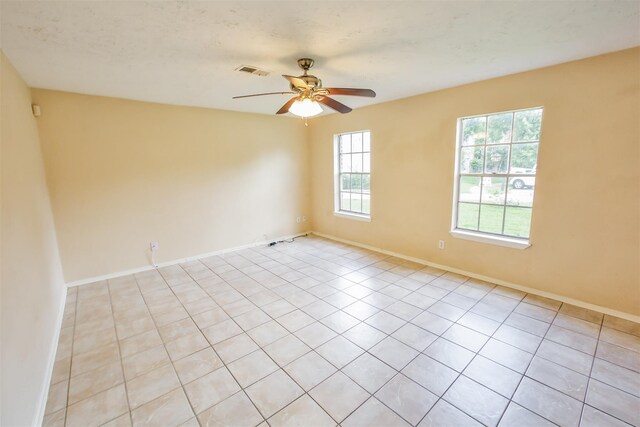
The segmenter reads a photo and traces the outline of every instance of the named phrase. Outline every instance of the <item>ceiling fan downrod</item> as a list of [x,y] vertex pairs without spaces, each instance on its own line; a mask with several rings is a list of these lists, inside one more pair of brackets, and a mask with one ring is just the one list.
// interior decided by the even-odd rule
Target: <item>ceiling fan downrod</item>
[[314,64],[314,60],[310,58],[301,58],[297,60],[297,62],[299,66],[304,72],[304,76],[306,76],[308,72],[308,71]]

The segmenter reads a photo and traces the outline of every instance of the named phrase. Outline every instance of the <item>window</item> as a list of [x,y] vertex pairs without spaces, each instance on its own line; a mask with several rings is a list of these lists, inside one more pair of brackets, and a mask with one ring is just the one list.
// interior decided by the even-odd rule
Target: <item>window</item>
[[337,214],[344,213],[365,218],[370,217],[371,210],[370,205],[371,198],[370,189],[370,131],[365,131],[341,134],[334,137],[335,173],[335,210]]
[[491,236],[496,240],[518,239],[527,243],[529,236],[536,177],[537,159],[543,108],[535,108],[459,119],[458,130],[456,176],[454,201],[453,234],[457,231],[469,232],[467,236]]

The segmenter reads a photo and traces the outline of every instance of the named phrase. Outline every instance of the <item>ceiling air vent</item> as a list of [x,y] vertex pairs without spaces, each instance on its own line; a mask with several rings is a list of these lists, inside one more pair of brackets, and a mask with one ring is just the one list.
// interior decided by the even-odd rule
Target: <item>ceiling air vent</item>
[[247,73],[259,76],[265,76],[269,75],[269,71],[261,70],[256,67],[246,65],[242,65],[237,68],[234,70],[241,72]]

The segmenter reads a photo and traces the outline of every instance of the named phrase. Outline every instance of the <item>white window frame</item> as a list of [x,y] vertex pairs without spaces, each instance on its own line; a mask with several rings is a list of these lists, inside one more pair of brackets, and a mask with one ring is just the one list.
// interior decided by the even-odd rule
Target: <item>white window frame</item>
[[[371,222],[371,212],[367,214],[341,210],[340,199],[340,144],[340,136],[344,135],[368,132],[369,134],[370,146],[369,151],[370,157],[369,172],[369,176],[372,176],[371,148],[373,143],[371,132],[368,128],[363,130],[344,132],[334,135],[333,140],[334,173],[334,216],[344,218],[367,222]],[[371,181],[369,195],[371,196]]]
[[[541,106],[518,109],[461,117],[457,119],[454,174],[454,180],[453,199],[451,228],[450,233],[453,237],[467,240],[518,249],[526,249],[531,246],[530,236],[527,238],[521,238],[478,231],[457,228],[459,195],[460,170],[460,159],[463,133],[462,124],[463,120],[476,117],[487,117],[493,115],[508,113],[515,113],[529,110],[542,109],[542,121],[544,121],[544,107]],[[513,175],[508,171],[504,174],[491,174],[492,176],[501,177],[506,177],[508,187],[509,177]],[[509,167],[513,141],[513,128],[510,142],[509,159]],[[538,144],[542,139],[542,124],[539,135]],[[486,175],[484,172],[478,175],[481,176]],[[534,200],[535,198],[535,189],[534,191]],[[533,210],[533,204],[531,208]]]

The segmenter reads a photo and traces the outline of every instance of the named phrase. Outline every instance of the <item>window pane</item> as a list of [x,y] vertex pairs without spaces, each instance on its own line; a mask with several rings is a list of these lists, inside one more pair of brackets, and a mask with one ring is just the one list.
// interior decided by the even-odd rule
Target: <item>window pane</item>
[[480,188],[481,178],[473,176],[460,176],[459,193],[459,200],[463,202],[473,202],[480,203]]
[[366,214],[370,214],[371,213],[370,202],[370,195],[364,195],[363,193],[362,200],[362,213]]
[[506,143],[512,142],[511,141],[512,121],[513,113],[492,115],[488,116],[487,129],[487,144]]
[[362,189],[363,193],[369,193],[370,191],[370,176],[369,174],[365,174],[361,176],[362,182]]
[[502,234],[502,226],[503,222],[504,206],[486,205],[482,204],[480,210],[480,222],[479,231],[480,231],[498,234]]
[[483,169],[483,148],[471,147],[466,147],[461,149],[460,162],[460,173],[481,173]]
[[461,118],[458,148],[458,170],[457,213],[456,224],[457,228],[508,236],[528,238],[535,187],[535,177],[543,108],[490,114],[480,117]]
[[529,110],[516,112],[515,114],[514,133],[515,131],[514,141],[535,141],[539,140],[542,115],[542,109],[537,109],[535,110]]
[[531,208],[513,207],[507,207],[506,210],[505,215],[504,234],[517,237],[524,237],[528,238],[530,234],[531,214]]
[[350,191],[350,175],[348,174],[341,174],[340,179],[341,186],[340,190],[343,191]]
[[341,135],[340,138],[340,152],[343,153],[347,153],[351,152],[351,142],[350,144],[351,139],[351,135],[347,134],[348,135]]
[[363,156],[363,172],[369,173],[371,171],[370,168],[370,153],[364,153]]
[[536,172],[538,148],[538,143],[528,143],[524,144],[516,144],[512,145],[511,164],[510,173],[522,173],[535,174]]
[[352,171],[352,167],[351,154],[341,154],[340,157],[340,172],[350,172]]
[[364,156],[360,153],[355,153],[357,154],[352,154],[352,162],[351,166],[352,168],[352,172],[362,172],[362,156]]
[[358,193],[351,193],[351,211],[356,212],[362,212],[362,195]]
[[509,186],[507,192],[507,204],[514,206],[525,206],[532,207],[535,183],[535,177],[515,177],[510,177],[509,182]]
[[509,145],[497,145],[495,146],[489,146],[486,148],[485,169],[485,173],[506,173],[508,168],[509,156]]
[[458,217],[457,228],[460,228],[470,230],[477,230],[478,226],[479,204],[463,203],[458,203]]
[[464,119],[462,122],[463,128],[463,136],[462,145],[468,145],[485,144],[486,122],[486,117],[477,117],[475,118]]
[[482,177],[482,198],[481,200],[483,204],[487,203],[494,204],[505,204],[506,182],[506,177]]
[[351,209],[350,199],[350,193],[341,192],[340,209],[343,210],[347,210],[347,211]]
[[338,150],[335,154],[338,158],[338,183],[336,191],[339,195],[337,210],[358,213],[364,213],[368,215],[370,210],[370,133],[365,131],[340,135],[335,150]]
[[351,177],[351,191],[356,192],[361,192],[361,175],[357,174],[352,174]]
[[362,134],[360,133],[355,133],[357,134],[352,134],[351,139],[352,137],[352,152],[362,152]]

